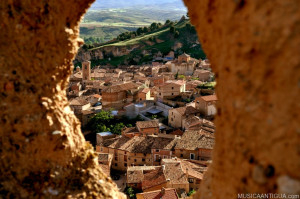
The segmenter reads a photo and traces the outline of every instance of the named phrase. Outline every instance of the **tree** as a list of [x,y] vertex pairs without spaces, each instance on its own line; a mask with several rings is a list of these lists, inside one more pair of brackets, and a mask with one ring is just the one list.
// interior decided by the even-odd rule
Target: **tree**
[[86,127],[93,132],[102,132],[111,130],[104,124],[109,124],[114,117],[111,112],[112,111],[104,111],[102,110],[101,112],[97,114],[93,117],[91,119],[88,123]]
[[176,81],[178,79],[178,75],[179,75],[177,70],[177,74],[176,72],[175,77]]
[[111,131],[114,135],[115,134],[121,135],[122,129],[126,126],[122,123],[118,123],[115,125],[111,125]]
[[174,35],[175,38],[178,38],[180,34],[179,31],[176,31]]
[[150,27],[151,31],[158,29],[159,25],[155,22],[151,24]]
[[165,23],[165,25],[169,25],[171,21],[168,19],[167,19]]
[[127,187],[125,193],[131,198],[135,198],[135,192],[133,188],[131,187]]
[[136,32],[138,34],[136,35],[141,35],[143,32],[143,28],[139,27],[141,28],[138,28]]
[[144,33],[150,32],[149,31],[148,27],[144,27],[143,30]]
[[173,26],[170,27],[170,32],[173,33],[175,32],[175,27]]

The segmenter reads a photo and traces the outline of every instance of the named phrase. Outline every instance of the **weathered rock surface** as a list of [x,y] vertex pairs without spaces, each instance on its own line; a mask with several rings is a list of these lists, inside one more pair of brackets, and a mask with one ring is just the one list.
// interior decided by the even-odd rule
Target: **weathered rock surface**
[[[299,55],[300,7],[298,0],[271,0],[267,1],[255,0],[248,1],[242,0],[223,1],[219,0],[186,0],[192,21],[196,25],[202,44],[216,74],[218,83],[217,90],[219,101],[218,115],[216,121],[217,128],[215,149],[212,164],[201,189],[202,195],[195,197],[218,199],[237,198],[237,193],[258,193],[283,192],[296,193],[300,178],[300,136],[299,117],[300,59]],[[6,198],[123,198],[114,185],[105,177],[97,166],[93,150],[85,142],[81,134],[79,123],[69,109],[65,93],[68,77],[73,69],[71,63],[81,42],[78,38],[78,21],[92,0],[71,0],[67,1],[49,0],[13,0],[0,2],[0,64],[0,150],[0,196]]]
[[68,1],[52,0],[13,0],[13,1],[0,1],[0,64],[0,144],[0,198],[122,198],[116,187],[109,178],[103,175],[97,164],[96,157],[91,146],[85,142],[80,130],[80,124],[69,108],[65,92],[68,78],[72,70],[72,61],[82,41],[78,39],[79,32],[78,23],[80,19],[93,0],[72,0]]
[[[217,93],[219,100],[218,115],[216,119],[216,141],[211,168],[202,187],[201,194],[195,197],[206,199],[214,199],[237,198],[238,193],[276,193],[286,190],[292,191],[300,181],[300,120],[299,116],[300,86],[300,5],[298,0],[283,1],[279,0],[266,1],[254,0],[249,1],[243,0],[232,0],[228,1],[218,0],[185,0],[192,22],[196,26],[201,43],[211,63],[217,78]],[[288,178],[279,180],[280,176],[288,176]]]

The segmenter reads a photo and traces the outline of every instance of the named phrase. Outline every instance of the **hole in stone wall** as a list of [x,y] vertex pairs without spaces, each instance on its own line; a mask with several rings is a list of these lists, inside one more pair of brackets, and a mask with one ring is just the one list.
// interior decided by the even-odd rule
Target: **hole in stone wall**
[[[168,10],[163,13],[156,1],[152,8],[140,9],[141,4],[134,7],[134,2],[127,8],[113,7],[111,3],[105,8],[105,1],[96,2],[84,17],[80,27],[80,36],[85,42],[79,50],[74,62],[74,69],[67,92],[71,107],[75,114],[81,122],[84,136],[96,149],[100,153],[108,153],[108,149],[113,156],[111,165],[113,178],[120,173],[123,175],[129,165],[139,166],[161,165],[162,159],[181,158],[197,161],[198,167],[203,167],[202,161],[206,162],[211,159],[215,128],[213,120],[217,110],[216,106],[217,100],[214,89],[216,84],[215,77],[198,38],[196,30],[189,20],[189,16],[186,8],[180,13],[177,6],[172,2]],[[139,163],[137,155],[128,149],[123,148],[126,142],[136,149],[146,144],[150,149],[154,143],[170,142],[175,141],[171,149],[159,148],[155,151],[142,151],[143,157]],[[202,146],[191,152],[187,152],[182,142],[175,140],[186,139],[194,145],[199,145],[204,139],[208,140],[208,149]],[[110,37],[96,35],[98,29],[104,30],[109,20],[110,29],[120,29],[120,22],[122,26],[121,32]],[[123,143],[109,147],[106,143],[115,141]],[[173,12],[175,13],[175,17],[170,18],[163,16]],[[97,6],[104,3],[104,8],[97,10]],[[160,150],[171,153],[162,155]],[[126,155],[117,155],[126,151]],[[192,187],[197,190],[199,185]],[[128,6],[128,1],[123,4]],[[191,140],[189,136],[195,136]],[[178,151],[174,148],[178,147]]]

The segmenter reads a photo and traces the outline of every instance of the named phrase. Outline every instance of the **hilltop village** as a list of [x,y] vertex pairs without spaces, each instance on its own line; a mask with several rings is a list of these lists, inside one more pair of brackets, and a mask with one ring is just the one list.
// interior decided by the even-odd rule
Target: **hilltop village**
[[[121,66],[117,68],[106,66],[96,67],[92,69],[90,61],[82,61],[82,68],[77,67],[71,76],[67,94],[71,108],[82,124],[83,133],[87,136],[92,136],[95,141],[91,141],[96,149],[99,163],[103,171],[114,179],[120,190],[125,192],[131,198],[152,198],[166,196],[170,198],[187,198],[196,191],[198,191],[205,171],[210,163],[214,141],[215,126],[213,120],[216,110],[217,98],[214,91],[214,76],[211,70],[209,60],[194,59],[190,55],[183,53],[176,58],[172,50],[167,56],[168,61],[164,63],[154,62],[150,65],[136,66]],[[96,121],[104,113],[108,113],[111,120],[123,121],[121,129],[112,131],[102,131],[93,129],[91,121]],[[130,126],[127,121],[134,121]],[[118,126],[114,123],[111,128]]]

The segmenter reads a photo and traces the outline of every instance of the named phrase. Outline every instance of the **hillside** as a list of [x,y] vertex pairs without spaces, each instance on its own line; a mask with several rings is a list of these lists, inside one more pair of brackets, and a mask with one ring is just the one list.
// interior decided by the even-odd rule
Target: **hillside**
[[90,42],[91,37],[99,42],[105,42],[110,40],[116,37],[120,34],[128,31],[132,31],[139,27],[149,26],[152,22],[163,23],[168,19],[173,20],[179,19],[183,15],[185,15],[187,11],[181,0],[162,0],[164,1],[150,0],[145,1],[139,0],[133,0],[128,3],[128,1],[114,1],[105,0],[101,1],[96,1],[88,11],[85,15],[83,19],[80,24],[80,37],[84,39],[88,43],[93,43],[93,41]]
[[[80,62],[87,57],[91,60],[92,66],[101,65],[111,65],[115,66],[122,65],[134,65],[147,64],[151,63],[156,54],[160,51],[163,55],[167,55],[172,50],[174,50],[176,56],[185,52],[196,58],[205,58],[205,55],[198,41],[198,37],[194,28],[190,23],[188,19],[185,19],[171,25],[164,25],[160,28],[154,31],[149,32],[133,38],[122,41],[116,41],[100,45],[96,47],[88,49],[86,46],[80,49],[75,61],[75,65],[80,65]],[[174,26],[174,32],[170,31],[170,26]]]

